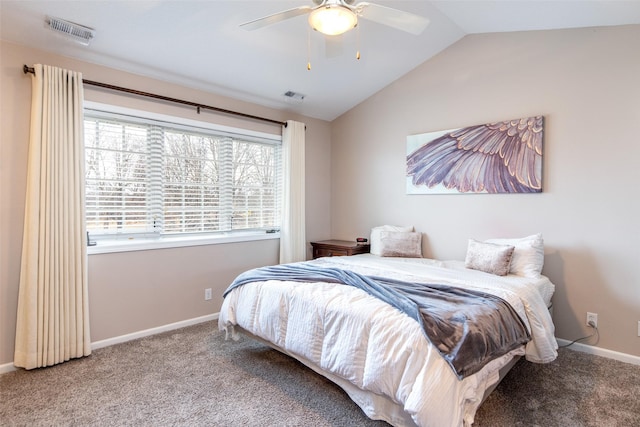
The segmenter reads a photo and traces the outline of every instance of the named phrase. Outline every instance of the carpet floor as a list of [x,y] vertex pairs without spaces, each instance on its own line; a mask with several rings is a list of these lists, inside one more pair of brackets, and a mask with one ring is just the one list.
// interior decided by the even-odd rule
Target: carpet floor
[[[28,371],[20,370],[0,375],[0,426],[350,426],[386,426],[384,422],[369,420],[340,388],[292,359],[253,340],[226,341],[213,321],[96,350],[91,356],[52,367]],[[484,427],[515,426],[640,426],[640,367],[567,349],[561,349],[558,359],[551,364],[541,365],[520,361],[479,409],[474,426]]]

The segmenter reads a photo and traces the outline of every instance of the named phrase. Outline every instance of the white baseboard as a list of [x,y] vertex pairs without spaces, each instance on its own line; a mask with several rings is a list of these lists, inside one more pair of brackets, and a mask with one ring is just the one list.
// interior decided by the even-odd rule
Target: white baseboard
[[[602,348],[578,343],[574,343],[568,348],[575,350],[620,361],[636,365],[640,365],[640,356],[636,356]],[[571,341],[557,338],[557,343],[561,346],[569,344]]]
[[15,365],[14,367],[13,363],[8,363],[0,365],[0,375],[6,373],[11,372],[16,370]]
[[91,348],[93,350],[145,337],[185,327],[201,323],[218,319],[220,313],[215,313],[213,314],[199,317],[169,324],[124,335],[103,340],[92,343]]
[[[91,346],[92,350],[101,348],[157,334],[189,326],[209,321],[217,320],[219,316],[219,313],[212,314],[173,323],[128,334],[103,340],[92,342]],[[8,363],[0,365],[0,374],[17,370],[13,364],[14,363]]]

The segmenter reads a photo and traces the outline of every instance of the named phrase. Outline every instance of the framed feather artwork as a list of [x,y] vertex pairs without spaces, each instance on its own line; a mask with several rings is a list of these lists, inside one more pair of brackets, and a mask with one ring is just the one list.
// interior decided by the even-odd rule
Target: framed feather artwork
[[544,122],[542,115],[442,131],[407,136],[407,194],[538,193],[542,192],[542,151]]

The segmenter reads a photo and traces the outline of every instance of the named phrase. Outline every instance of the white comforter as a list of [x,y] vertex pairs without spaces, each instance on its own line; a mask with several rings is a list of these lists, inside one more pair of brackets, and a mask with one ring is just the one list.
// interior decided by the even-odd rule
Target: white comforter
[[[225,299],[219,317],[219,329],[228,331],[236,325],[275,345],[340,384],[369,417],[384,420],[394,425],[445,426],[470,425],[486,389],[498,380],[498,370],[508,363],[514,356],[525,353],[521,348],[491,362],[477,373],[460,380],[434,347],[425,338],[418,323],[396,309],[356,288],[337,284],[269,281],[250,283],[233,290]],[[512,276],[500,277],[464,268],[460,262],[446,262],[422,259],[382,258],[371,255],[359,255],[350,257],[320,258],[311,263],[353,270],[361,274],[388,277],[413,282],[450,284],[484,291],[501,297],[511,304],[527,325],[533,339],[526,346],[526,359],[535,362],[546,363],[555,359],[557,346],[554,336],[554,328],[547,308],[554,286],[545,278],[535,280]],[[371,394],[373,399],[361,398],[360,391]],[[392,410],[394,406],[401,409],[400,415]]]

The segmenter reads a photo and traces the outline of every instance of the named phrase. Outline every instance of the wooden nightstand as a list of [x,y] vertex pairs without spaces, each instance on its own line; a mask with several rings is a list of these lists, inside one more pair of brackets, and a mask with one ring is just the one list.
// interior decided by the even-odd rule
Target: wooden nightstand
[[340,240],[325,240],[323,241],[311,242],[313,250],[313,257],[314,259],[322,257],[341,256],[349,256],[358,254],[369,253],[370,249],[370,244],[357,244],[356,242]]

